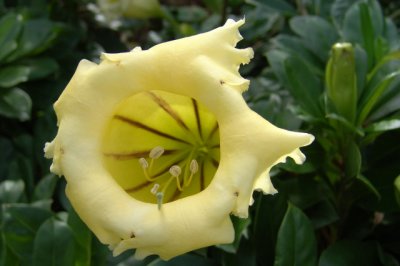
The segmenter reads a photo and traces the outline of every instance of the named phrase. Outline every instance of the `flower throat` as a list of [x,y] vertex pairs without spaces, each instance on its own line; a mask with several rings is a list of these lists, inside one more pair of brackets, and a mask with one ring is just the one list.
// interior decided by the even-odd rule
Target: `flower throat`
[[130,97],[118,105],[105,131],[102,147],[106,168],[119,185],[130,195],[136,199],[151,203],[157,203],[160,209],[162,204],[195,194],[205,189],[211,181],[218,167],[220,152],[218,124],[214,116],[203,105],[191,98],[161,91],[146,91]]

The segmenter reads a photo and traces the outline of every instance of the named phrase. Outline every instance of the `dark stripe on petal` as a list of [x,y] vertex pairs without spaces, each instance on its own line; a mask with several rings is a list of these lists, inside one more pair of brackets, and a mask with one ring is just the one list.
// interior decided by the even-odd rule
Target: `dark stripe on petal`
[[182,127],[187,130],[189,130],[189,129],[177,112],[176,113],[173,109],[164,99],[157,95],[151,92],[147,92],[147,93],[152,99],[155,102],[168,114]]
[[219,162],[213,158],[211,160],[212,165],[216,168],[218,168],[219,164]]
[[[134,159],[145,158],[149,157],[149,154],[151,150],[147,150],[143,151],[136,151],[124,153],[104,153],[104,155],[108,157],[112,157],[117,160],[127,160]],[[165,150],[163,154],[164,155],[169,155],[178,152],[178,150]]]
[[216,122],[209,135],[207,141],[211,139],[213,135],[217,132],[219,127],[218,126],[218,122]]
[[203,160],[200,165],[200,191],[203,191],[205,188],[205,180],[204,171],[204,167],[205,165]]
[[184,143],[189,144],[187,141],[183,140],[171,135],[160,131],[156,129],[143,124],[130,118],[125,117],[120,115],[115,115],[114,118],[133,126],[147,131],[157,135],[163,137],[180,142]]
[[[133,193],[138,191],[152,184],[154,182],[147,181],[145,182],[140,184],[136,186],[135,186],[124,190],[128,193]],[[149,192],[150,194],[150,189]]]
[[201,124],[200,115],[197,102],[196,100],[192,99],[192,101],[194,112],[196,119],[197,127],[199,134],[199,135],[202,139],[202,128]]
[[182,190],[181,192],[177,187],[174,193],[170,199],[169,198],[168,202],[171,202],[177,199],[178,199],[178,197],[182,194]]

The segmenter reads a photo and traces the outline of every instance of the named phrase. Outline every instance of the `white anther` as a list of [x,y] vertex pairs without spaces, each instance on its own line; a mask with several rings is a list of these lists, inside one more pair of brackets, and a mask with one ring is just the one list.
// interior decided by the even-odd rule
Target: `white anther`
[[192,160],[190,164],[190,170],[192,174],[195,174],[198,170],[198,162],[196,160]]
[[143,169],[145,169],[149,167],[149,165],[146,159],[144,158],[140,158],[139,161],[140,164]]
[[151,193],[154,195],[156,195],[160,186],[159,184],[155,183],[151,190]]
[[178,177],[181,173],[181,168],[177,165],[173,165],[169,170],[170,174],[175,177]]
[[163,147],[157,146],[151,150],[149,154],[149,157],[153,159],[156,159],[160,157],[164,152],[165,151]]

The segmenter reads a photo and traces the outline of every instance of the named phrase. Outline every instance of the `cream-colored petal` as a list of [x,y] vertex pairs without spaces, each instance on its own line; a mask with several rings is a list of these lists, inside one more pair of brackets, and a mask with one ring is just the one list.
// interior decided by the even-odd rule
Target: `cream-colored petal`
[[[64,175],[67,180],[66,194],[79,215],[100,240],[114,249],[114,253],[118,254],[129,248],[136,248],[138,257],[157,254],[166,259],[198,248],[234,241],[234,232],[229,216],[232,212],[241,217],[247,217],[249,203],[255,188],[267,192],[275,192],[268,176],[268,169],[288,156],[292,156],[297,163],[303,160],[298,148],[309,144],[313,140],[311,135],[287,131],[277,128],[249,109],[240,93],[247,89],[249,82],[238,74],[240,64],[248,63],[253,54],[251,49],[239,49],[233,48],[241,38],[238,29],[245,21],[228,20],[224,26],[203,34],[161,44],[147,50],[135,49],[128,53],[104,54],[99,65],[83,60],[67,87],[55,105],[59,126],[57,137],[46,148],[46,156],[53,157],[52,171]],[[107,170],[102,159],[102,142],[105,129],[119,103],[135,94],[152,90],[158,90],[194,98],[206,107],[218,121],[220,133],[220,163],[213,179],[206,189],[194,195],[164,204],[160,211],[157,205],[138,201],[123,190]]]

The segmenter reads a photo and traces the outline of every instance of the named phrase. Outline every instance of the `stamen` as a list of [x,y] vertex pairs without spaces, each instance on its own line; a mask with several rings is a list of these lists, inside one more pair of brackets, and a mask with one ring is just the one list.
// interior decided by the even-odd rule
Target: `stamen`
[[181,173],[181,168],[177,165],[173,165],[169,170],[170,174],[175,177],[179,177],[179,176]]
[[[180,183],[179,176],[180,175],[182,171],[180,167],[178,165],[174,165],[169,169],[170,175],[171,173],[171,178],[169,179],[176,178],[177,188],[178,188],[180,192],[181,191],[183,190]],[[169,180],[168,183],[169,185]]]
[[189,186],[195,173],[197,172],[199,168],[197,160],[193,159],[190,163],[189,168],[191,173],[190,174],[189,178],[185,178],[184,181],[184,187],[185,187]]
[[152,159],[158,159],[164,152],[165,151],[163,147],[157,146],[151,150],[149,154],[149,157]]
[[192,174],[195,174],[198,170],[198,164],[196,160],[192,160],[190,164],[190,170]]
[[139,162],[143,169],[147,169],[149,166],[149,165],[146,159],[145,158],[141,158],[140,157]]
[[149,169],[149,171],[151,171],[153,164],[154,160],[159,158],[164,152],[165,151],[163,147],[159,146],[157,146],[151,150],[149,154],[149,156],[151,159]]
[[151,190],[151,193],[155,195],[156,195],[160,186],[159,184],[155,183]]
[[139,162],[143,170],[145,178],[149,181],[152,182],[157,179],[155,178],[151,178],[148,172],[149,165],[146,159],[145,158],[141,158],[140,157]]

